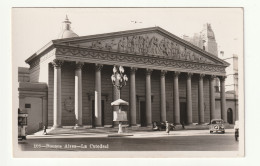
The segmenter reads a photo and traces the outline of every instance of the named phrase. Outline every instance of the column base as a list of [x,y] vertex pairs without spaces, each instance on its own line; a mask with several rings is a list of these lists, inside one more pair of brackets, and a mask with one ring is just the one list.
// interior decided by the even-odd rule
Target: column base
[[176,131],[177,130],[185,129],[184,125],[183,125],[179,122],[175,123],[173,123]]
[[153,128],[153,124],[147,124],[146,127],[149,128]]
[[112,128],[114,126],[110,125],[104,125],[104,128]]
[[53,125],[51,129],[63,128],[62,127],[61,125]]
[[74,129],[84,129],[83,125],[77,125],[72,128]]

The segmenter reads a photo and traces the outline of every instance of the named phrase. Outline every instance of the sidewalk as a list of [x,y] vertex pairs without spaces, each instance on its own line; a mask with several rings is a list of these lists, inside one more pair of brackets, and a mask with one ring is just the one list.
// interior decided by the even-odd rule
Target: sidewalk
[[[57,129],[47,129],[47,135],[43,135],[43,130],[42,130],[26,137],[29,139],[46,138],[78,138],[97,137],[107,137],[110,135],[116,135],[118,130],[117,128],[86,128],[82,129],[64,128],[59,128]],[[126,128],[128,129],[124,130],[124,134],[126,134],[126,136],[118,136],[121,137],[132,137],[136,138],[151,137],[158,137],[177,136],[206,135],[210,135],[208,130],[202,129],[198,130],[198,129],[194,130],[190,130],[186,129],[182,130],[177,130],[171,131],[169,135],[164,131],[154,131],[150,129],[145,131],[146,130],[134,130]],[[233,134],[233,129],[226,129],[226,131],[225,135],[229,134]],[[128,136],[128,135],[132,135],[133,136]]]

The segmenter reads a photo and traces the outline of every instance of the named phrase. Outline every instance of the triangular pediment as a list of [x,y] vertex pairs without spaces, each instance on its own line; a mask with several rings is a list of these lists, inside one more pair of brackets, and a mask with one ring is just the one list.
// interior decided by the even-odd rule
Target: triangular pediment
[[96,50],[100,50],[130,54],[133,54],[143,56],[161,57],[166,58],[179,60],[184,61],[189,61],[202,63],[223,65],[228,67],[228,63],[190,43],[158,27],[150,28],[143,29],[112,33],[97,35],[63,39],[54,41],[55,44],[59,44],[72,46],[76,46],[82,48],[86,48]]

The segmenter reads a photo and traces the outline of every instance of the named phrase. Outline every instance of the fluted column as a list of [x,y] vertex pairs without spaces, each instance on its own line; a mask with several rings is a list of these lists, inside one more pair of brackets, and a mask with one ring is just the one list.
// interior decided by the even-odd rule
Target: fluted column
[[76,63],[75,76],[75,128],[80,127],[78,126],[82,126],[82,67],[84,64],[85,63],[78,62]]
[[98,64],[96,64],[95,67],[95,126],[97,127],[102,126],[102,113],[101,108],[102,110],[101,105],[101,92],[102,94],[101,89],[101,70],[103,66],[104,65]]
[[180,112],[179,97],[179,92],[178,79],[180,72],[174,72],[174,109],[175,107],[174,112],[175,110],[174,115],[174,123],[176,124],[180,124]]
[[211,121],[213,119],[215,119],[215,80],[216,76],[215,75],[211,75],[210,80],[210,117]]
[[151,69],[147,69],[146,72],[146,120],[147,126],[151,126],[152,124],[152,114],[151,99],[151,75],[152,71]]
[[192,73],[187,73],[187,77],[186,90],[187,107],[187,122],[188,124],[192,124],[193,123],[192,118],[192,99],[191,84],[191,79]]
[[160,80],[161,86],[161,121],[166,121],[166,101],[165,86],[165,74],[168,72],[164,70],[162,70],[161,73],[161,82]]
[[203,77],[205,76],[204,74],[200,74],[199,81],[199,123],[202,124],[204,123],[204,97],[203,82]]
[[56,59],[52,61],[52,63],[54,67],[54,92],[53,115],[53,128],[57,128],[61,127],[62,118],[62,114],[61,97],[61,66],[63,62],[63,61]]
[[226,122],[227,122],[227,118],[226,107],[226,102],[225,87],[225,82],[226,76],[222,76],[221,78],[220,76],[221,88],[221,119],[225,120],[223,121]]
[[132,126],[136,125],[136,88],[135,79],[135,75],[137,68],[131,67],[130,72],[130,112],[131,124]]

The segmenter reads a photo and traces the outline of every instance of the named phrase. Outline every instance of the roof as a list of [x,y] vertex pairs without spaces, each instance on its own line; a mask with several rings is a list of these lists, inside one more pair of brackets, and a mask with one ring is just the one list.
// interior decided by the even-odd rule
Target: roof
[[86,36],[77,37],[77,36],[70,34],[70,35],[74,36],[70,38],[59,39],[53,40],[37,52],[27,59],[26,58],[26,63],[28,63],[33,59],[38,56],[45,51],[53,47],[61,45],[70,45],[70,43],[74,43],[86,41],[100,40],[113,37],[125,36],[127,35],[140,34],[150,32],[154,32],[165,35],[171,38],[172,38],[182,44],[195,50],[201,54],[205,55],[214,60],[220,63],[224,66],[229,66],[229,63],[204,50],[177,36],[159,27],[149,27],[151,28],[146,28],[131,30],[114,32],[110,33],[99,34]]

